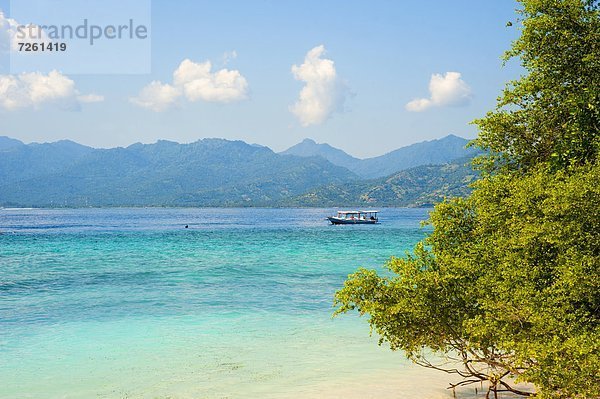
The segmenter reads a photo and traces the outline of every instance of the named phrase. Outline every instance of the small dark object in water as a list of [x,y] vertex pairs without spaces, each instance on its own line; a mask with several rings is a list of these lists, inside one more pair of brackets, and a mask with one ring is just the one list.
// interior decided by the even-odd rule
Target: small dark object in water
[[185,228],[187,229],[189,227],[186,223]]

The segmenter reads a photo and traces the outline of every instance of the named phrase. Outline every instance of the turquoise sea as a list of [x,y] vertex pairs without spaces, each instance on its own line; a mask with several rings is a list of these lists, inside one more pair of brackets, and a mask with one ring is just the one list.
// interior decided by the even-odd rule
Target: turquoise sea
[[351,314],[332,319],[332,297],[347,275],[360,266],[379,269],[391,255],[402,255],[427,233],[418,223],[428,217],[426,209],[382,209],[381,224],[373,226],[332,226],[324,219],[333,209],[134,209],[0,209],[0,398],[196,398],[337,397],[363,396],[359,392],[369,392],[376,397],[426,397],[411,393],[420,371],[409,365],[402,354],[377,346],[377,337],[370,337],[367,320]]

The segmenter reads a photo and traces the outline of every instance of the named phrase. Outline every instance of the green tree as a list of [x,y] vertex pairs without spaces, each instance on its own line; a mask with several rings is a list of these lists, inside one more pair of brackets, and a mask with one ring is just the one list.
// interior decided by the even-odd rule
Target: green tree
[[475,121],[481,131],[474,143],[483,149],[490,150],[494,155],[483,160],[487,170],[496,170],[505,167],[526,170],[543,162],[549,163],[554,169],[594,162],[600,150],[600,140],[598,133],[600,126],[600,25],[598,0],[520,0],[523,8],[517,11],[522,25],[522,34],[504,56],[505,62],[514,57],[518,57],[528,74],[515,81],[509,82],[498,101],[496,110],[488,113],[485,118]]
[[[382,276],[373,271],[362,269],[350,276],[335,298],[339,313],[355,310],[369,315],[371,326],[393,350],[402,350],[416,363],[458,375],[463,378],[451,387],[488,380],[488,392],[510,391],[540,398],[598,398],[600,390],[600,166],[598,159],[599,145],[600,69],[600,13],[598,1],[568,0],[522,0],[521,18],[522,34],[506,57],[519,57],[528,74],[516,82],[509,82],[494,111],[477,122],[481,132],[475,143],[489,152],[478,161],[485,172],[469,197],[449,200],[437,205],[429,219],[434,231],[406,257],[391,259],[386,266],[393,273]],[[536,390],[516,388],[514,380],[533,384]]]

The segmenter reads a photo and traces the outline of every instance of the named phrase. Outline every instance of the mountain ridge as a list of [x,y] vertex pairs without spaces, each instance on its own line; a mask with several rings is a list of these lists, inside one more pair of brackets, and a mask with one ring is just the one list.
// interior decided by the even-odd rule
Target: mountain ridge
[[350,169],[361,160],[350,155],[345,152],[326,143],[317,143],[308,137],[301,142],[279,153],[285,155],[292,155],[304,157],[313,156],[320,156],[334,164],[340,166]]
[[[114,206],[207,205],[207,193],[218,191],[240,193],[238,197],[228,200],[232,203],[255,205],[273,202],[285,196],[295,195],[322,184],[345,181],[357,177],[346,169],[335,165],[319,157],[305,158],[279,156],[267,147],[252,146],[241,141],[232,141],[221,139],[206,139],[187,144],[159,141],[153,144],[135,144],[125,148],[93,149],[81,157],[77,151],[70,156],[60,149],[65,145],[33,144],[3,150],[0,159],[0,204],[15,204],[29,206]],[[45,149],[48,153],[33,160],[30,152]],[[24,171],[17,174],[18,166]],[[41,169],[40,165],[52,166]],[[252,195],[240,194],[245,191]]]
[[320,144],[311,139],[306,139],[282,152],[281,154],[301,156],[321,156],[336,165],[345,167],[362,178],[375,178],[384,177],[399,171],[422,165],[447,163],[462,158],[475,155],[479,152],[475,149],[464,148],[470,140],[452,134],[438,139],[425,141],[402,147],[379,156],[362,159],[356,158],[346,153],[342,150],[325,143]]
[[[398,185],[408,184],[406,191],[414,194],[396,196],[390,195],[380,196],[386,183],[378,180],[360,178],[358,174],[325,158],[323,154],[333,154],[348,162],[362,161],[326,144],[318,144],[308,138],[302,142],[307,150],[302,156],[276,153],[268,147],[237,140],[207,138],[184,144],[163,139],[151,144],[134,143],[126,147],[104,148],[97,149],[66,140],[49,143],[26,143],[3,136],[0,140],[0,206],[32,206],[37,207],[76,206],[282,206],[293,203],[297,206],[311,206],[325,201],[313,198],[320,195],[338,201],[350,199],[338,193],[345,190],[361,196],[377,193],[376,203],[416,205],[424,203],[421,198],[432,190],[453,192],[450,187],[442,184],[444,179],[456,181],[456,177],[449,172],[445,178],[442,166],[414,171],[426,177],[423,181],[405,176],[388,185],[395,192],[399,192]],[[310,150],[319,145],[320,154],[312,156]]]

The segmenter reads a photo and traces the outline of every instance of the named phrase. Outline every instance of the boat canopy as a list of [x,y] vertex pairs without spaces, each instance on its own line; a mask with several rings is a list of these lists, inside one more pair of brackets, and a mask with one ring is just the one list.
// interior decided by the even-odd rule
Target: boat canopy
[[378,222],[378,210],[352,210],[350,211],[338,211],[336,216],[328,217],[332,224],[374,224]]

